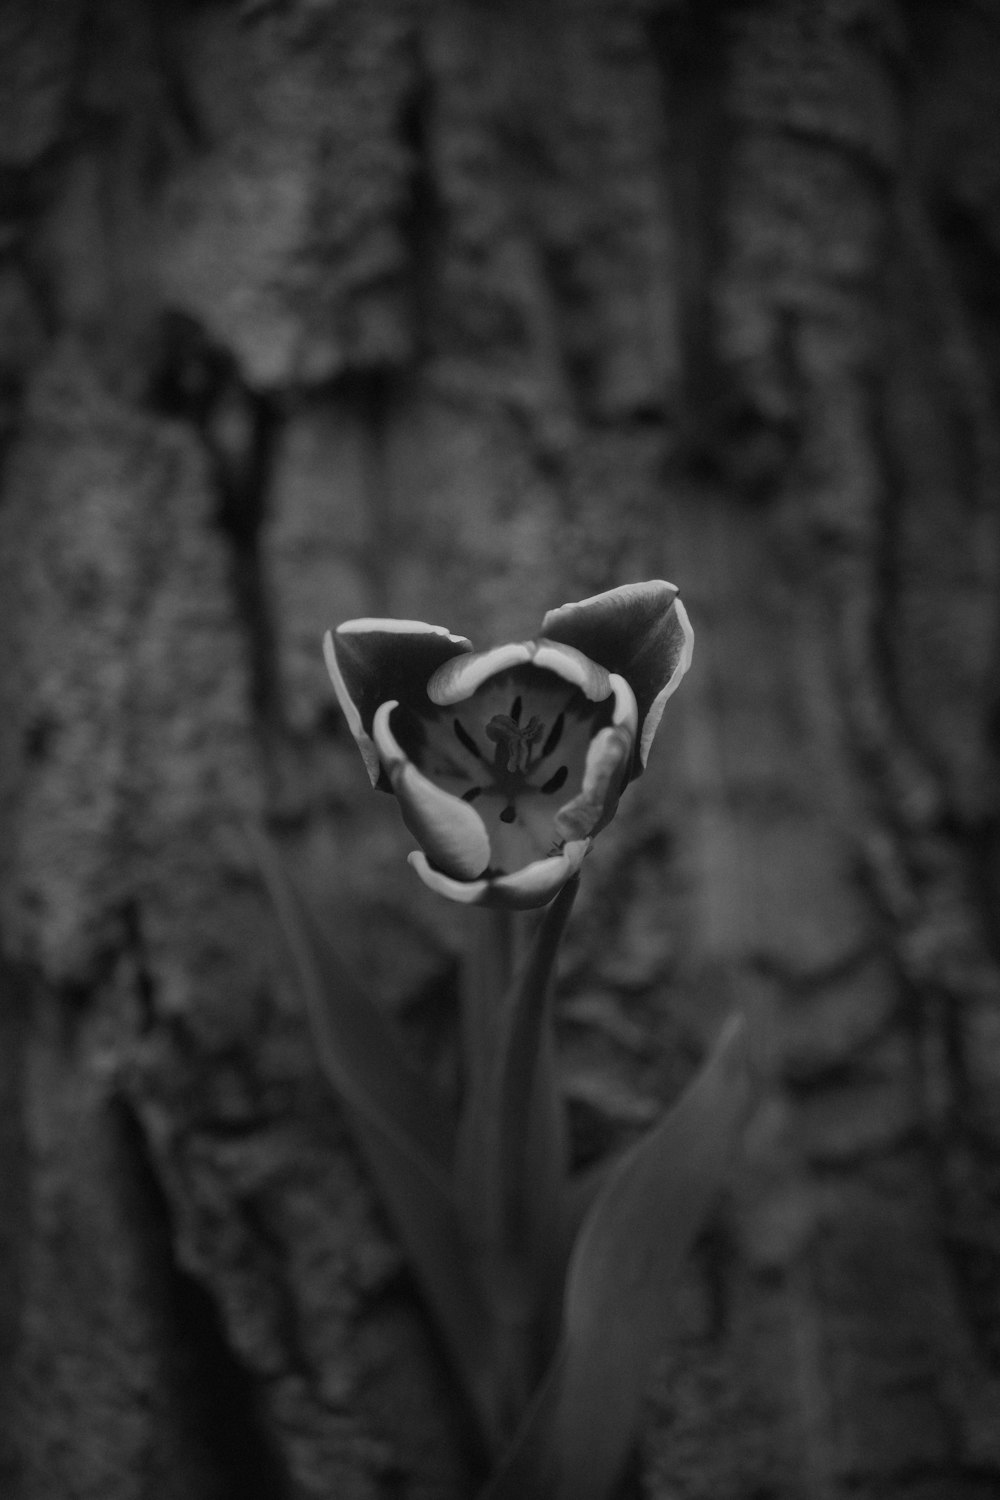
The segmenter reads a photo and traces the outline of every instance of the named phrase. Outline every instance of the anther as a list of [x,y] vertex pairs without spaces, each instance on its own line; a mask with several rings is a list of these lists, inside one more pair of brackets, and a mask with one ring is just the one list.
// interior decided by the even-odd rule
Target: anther
[[541,758],[544,758],[554,752],[561,739],[565,723],[565,713],[561,711],[553,724],[543,746]]
[[568,767],[565,765],[559,767],[553,775],[542,785],[540,789],[542,793],[549,794],[556,792],[565,784],[568,776]]
[[453,721],[453,731],[456,737],[466,750],[478,759],[484,759],[483,755],[471,734],[467,731],[457,717]]

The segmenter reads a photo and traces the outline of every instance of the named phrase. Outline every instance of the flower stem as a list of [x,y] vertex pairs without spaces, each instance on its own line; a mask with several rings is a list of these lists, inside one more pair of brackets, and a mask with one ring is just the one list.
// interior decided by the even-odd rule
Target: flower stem
[[510,987],[514,970],[518,935],[515,928],[515,913],[505,907],[483,909],[473,914],[481,921],[465,962],[462,989],[462,1041],[466,1098],[481,1097],[494,1054],[503,999]]
[[578,884],[573,879],[546,910],[520,965],[515,965],[515,934],[510,912],[494,912],[481,929],[468,969],[464,1000],[466,1092],[457,1163],[459,1205],[472,1258],[493,1316],[498,1425],[509,1433],[522,1414],[545,1357],[559,1239],[559,1209],[565,1173],[565,1140],[563,1110],[556,1075],[550,999],[558,947]]

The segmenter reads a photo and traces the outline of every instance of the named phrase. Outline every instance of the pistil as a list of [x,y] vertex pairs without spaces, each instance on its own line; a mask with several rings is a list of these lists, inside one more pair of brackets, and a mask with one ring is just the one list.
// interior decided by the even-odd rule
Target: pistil
[[531,748],[544,734],[544,726],[538,716],[532,716],[526,725],[520,726],[514,717],[496,713],[485,726],[486,737],[496,745],[494,764],[496,769],[507,774],[524,774],[528,768],[531,756]]

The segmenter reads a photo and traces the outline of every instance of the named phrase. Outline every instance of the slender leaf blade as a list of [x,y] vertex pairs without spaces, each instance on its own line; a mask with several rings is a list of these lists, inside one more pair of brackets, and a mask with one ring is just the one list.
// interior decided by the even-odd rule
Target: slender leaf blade
[[322,1067],[340,1099],[383,1203],[410,1261],[488,1447],[495,1442],[495,1401],[489,1364],[491,1331],[485,1306],[469,1271],[450,1179],[451,1123],[440,1101],[405,1062],[385,1018],[348,973],[286,869],[279,852],[259,834],[250,835],[307,1008]]
[[441,1099],[405,1060],[392,1027],[337,954],[327,932],[296,885],[279,851],[268,838],[254,831],[249,835],[299,982],[322,1066],[337,1093],[363,1115],[378,1117],[384,1131],[397,1135],[401,1152],[424,1158],[424,1170],[448,1183],[453,1151],[454,1126]]
[[620,1473],[632,1444],[653,1361],[665,1342],[672,1320],[671,1286],[719,1188],[749,1105],[750,1085],[745,1029],[742,1017],[729,1021],[707,1064],[664,1121],[630,1149],[610,1173],[583,1224],[569,1266],[565,1306],[566,1360],[555,1427],[562,1500],[604,1500]]
[[557,1355],[535,1402],[497,1477],[484,1493],[484,1500],[609,1500],[635,1438],[642,1402],[655,1358],[665,1341],[672,1315],[670,1289],[719,1186],[750,1105],[751,1080],[744,1020],[731,1019],[699,1075],[664,1120],[611,1165],[582,1224],[567,1272],[563,1330]]

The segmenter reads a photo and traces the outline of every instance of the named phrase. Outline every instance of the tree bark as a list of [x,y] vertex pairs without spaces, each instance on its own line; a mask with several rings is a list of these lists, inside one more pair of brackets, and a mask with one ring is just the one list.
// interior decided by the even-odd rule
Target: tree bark
[[560,994],[560,1052],[575,1146],[584,1160],[657,1118],[734,1004],[748,1012],[764,1089],[739,1165],[678,1292],[677,1334],[654,1380],[631,1487],[649,1500],[982,1500],[1000,1493],[1000,806],[997,795],[1000,557],[998,17],[975,4],[505,2],[154,5],[105,0],[7,0],[0,39],[0,361],[0,1489],[26,1500],[466,1497],[481,1477],[447,1368],[313,1052],[244,830],[264,821],[422,1062],[453,1077],[453,973],[469,917],[415,888],[392,801],[372,796],[321,666],[321,631],[347,616],[388,614],[440,622],[480,643],[535,634],[543,610],[627,580],[664,575],[679,583],[697,634],[694,666],[664,720],[650,766],[589,859]]

